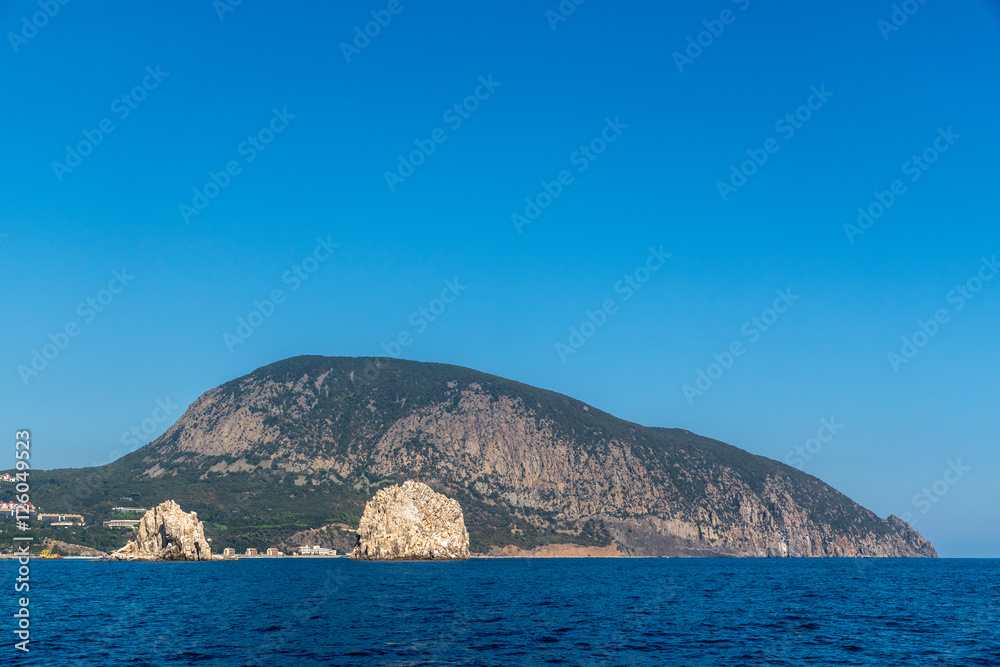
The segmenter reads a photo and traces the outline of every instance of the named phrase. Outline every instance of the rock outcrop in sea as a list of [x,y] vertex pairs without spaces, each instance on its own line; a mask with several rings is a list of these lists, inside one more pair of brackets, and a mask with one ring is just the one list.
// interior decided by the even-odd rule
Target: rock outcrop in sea
[[188,561],[211,560],[211,551],[204,535],[203,523],[199,521],[195,512],[185,513],[174,500],[168,500],[147,511],[138,525],[135,539],[128,542],[125,546],[109,555],[109,560],[172,561]]
[[356,560],[453,560],[470,558],[469,537],[464,522],[463,512],[458,502],[434,491],[422,482],[407,481],[403,484],[380,489],[366,505],[357,533],[357,544],[351,556]]

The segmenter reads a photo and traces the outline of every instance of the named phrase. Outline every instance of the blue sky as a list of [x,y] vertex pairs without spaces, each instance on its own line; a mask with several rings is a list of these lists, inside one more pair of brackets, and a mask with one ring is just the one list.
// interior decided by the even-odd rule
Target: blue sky
[[[201,392],[267,363],[298,354],[377,355],[403,333],[405,358],[463,365],[555,390],[642,424],[681,427],[799,465],[881,515],[907,515],[946,557],[1000,555],[998,495],[1000,280],[984,280],[1000,247],[996,177],[1000,9],[986,0],[908,5],[893,25],[892,2],[793,7],[755,1],[619,4],[559,2],[309,3],[292,8],[248,0],[226,11],[205,0],[103,8],[72,1],[47,18],[36,1],[3,3],[0,79],[13,100],[2,111],[0,241],[4,289],[0,387],[3,429],[32,428],[38,467],[72,467],[103,463],[162,433]],[[237,344],[239,318],[250,318],[257,301],[268,315]],[[34,351],[64,343],[30,373]],[[858,208],[882,214],[859,233]],[[279,289],[282,304],[264,304]]]

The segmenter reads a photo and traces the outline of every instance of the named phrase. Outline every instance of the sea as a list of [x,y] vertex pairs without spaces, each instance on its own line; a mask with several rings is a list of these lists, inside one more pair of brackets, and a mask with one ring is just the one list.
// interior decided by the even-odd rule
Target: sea
[[17,561],[0,561],[0,571],[9,583],[8,608],[12,613],[20,596],[30,597],[30,654],[14,649],[16,619],[5,613],[0,665],[109,666],[483,665],[644,665],[711,666],[792,665],[963,666],[1000,664],[1000,560],[789,559],[478,559],[461,562],[361,562],[287,557],[199,563],[143,563],[55,560],[30,562],[30,593],[13,593]]

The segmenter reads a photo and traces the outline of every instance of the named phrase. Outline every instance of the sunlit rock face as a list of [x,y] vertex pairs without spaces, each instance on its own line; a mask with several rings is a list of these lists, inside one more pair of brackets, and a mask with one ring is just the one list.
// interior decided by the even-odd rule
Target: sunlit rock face
[[111,553],[109,559],[114,560],[183,561],[211,560],[211,551],[204,535],[203,523],[199,521],[195,512],[185,513],[176,502],[169,500],[147,511],[138,525],[135,539],[128,542],[123,548]]
[[381,489],[367,504],[357,532],[357,544],[351,558],[358,560],[456,560],[469,558],[469,537],[464,522],[462,510],[458,502],[434,491],[426,485],[418,482],[408,481],[403,484]]

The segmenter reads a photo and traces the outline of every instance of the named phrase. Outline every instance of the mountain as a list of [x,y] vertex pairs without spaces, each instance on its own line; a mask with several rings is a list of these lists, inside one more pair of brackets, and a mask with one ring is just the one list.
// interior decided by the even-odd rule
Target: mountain
[[[933,546],[898,517],[881,518],[814,477],[786,465],[680,429],[646,427],[624,421],[570,397],[462,367],[391,359],[300,356],[272,364],[206,392],[159,439],[101,468],[32,472],[34,498],[44,499],[45,511],[89,511],[94,518],[111,517],[114,504],[151,506],[171,498],[203,520],[213,548],[321,542],[342,549],[350,547],[365,504],[378,488],[413,478],[460,502],[475,553],[571,544],[642,556],[836,556],[937,557]],[[112,539],[91,524],[80,539],[97,544]]]

